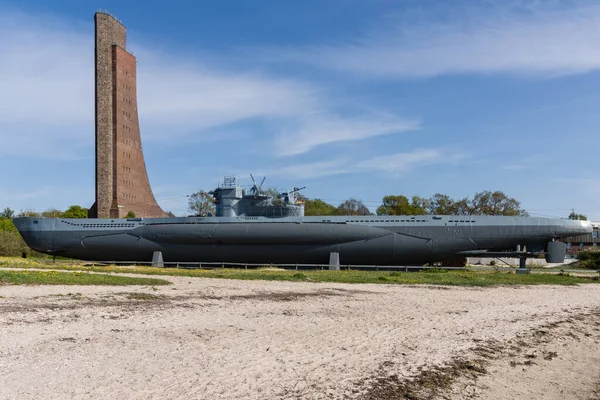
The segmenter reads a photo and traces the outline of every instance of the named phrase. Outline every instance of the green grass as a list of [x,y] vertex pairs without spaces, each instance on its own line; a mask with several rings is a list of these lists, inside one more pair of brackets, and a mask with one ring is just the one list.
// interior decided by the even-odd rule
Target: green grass
[[420,284],[470,286],[521,285],[538,285],[542,284],[563,285],[571,285],[583,283],[600,283],[598,276],[592,277],[577,277],[557,274],[535,273],[525,275],[517,274],[512,271],[461,271],[399,272],[361,271],[331,271],[327,270],[305,271],[263,269],[255,270],[219,268],[210,270],[196,269],[157,268],[138,266],[134,267],[104,266],[87,266],[79,261],[71,264],[55,263],[44,263],[16,258],[0,258],[0,267],[53,269],[62,270],[122,273],[133,273],[158,276],[176,276],[254,280],[275,280],[305,282],[371,283],[390,284],[404,284],[413,285]]
[[0,270],[0,285],[122,285],[163,285],[171,283],[165,280],[149,278],[139,278],[98,274],[91,274],[84,272],[68,272],[46,271],[32,271],[28,270],[22,271],[4,270]]

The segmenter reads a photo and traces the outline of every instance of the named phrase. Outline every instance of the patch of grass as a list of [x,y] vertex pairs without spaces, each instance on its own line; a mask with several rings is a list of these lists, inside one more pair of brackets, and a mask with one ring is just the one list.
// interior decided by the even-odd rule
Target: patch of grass
[[164,300],[165,296],[157,295],[146,293],[133,292],[127,294],[127,298],[131,300],[150,301]]
[[448,271],[447,269],[441,268],[431,268],[423,271],[423,272],[432,273],[447,273]]
[[600,270],[600,261],[594,260],[580,260],[575,262],[574,262],[565,266],[561,266],[561,268],[568,269],[583,269],[596,270]]
[[523,274],[516,274],[512,271],[506,272],[484,271],[462,271],[446,270],[442,273],[420,272],[408,272],[356,271],[352,270],[332,271],[327,270],[305,271],[300,272],[293,270],[267,269],[254,270],[221,268],[209,270],[197,269],[158,268],[138,266],[90,266],[81,261],[49,263],[39,262],[17,258],[0,258],[0,266],[29,269],[50,269],[76,271],[85,271],[119,273],[133,273],[158,276],[177,276],[232,279],[259,280],[307,281],[316,282],[363,283],[451,285],[460,286],[477,286],[481,287],[501,285],[538,285],[542,284],[561,285],[569,285],[599,282],[591,277],[579,277],[541,273]]
[[33,271],[25,270],[25,271],[0,270],[0,285],[124,285],[163,285],[171,283],[161,279],[128,277],[98,274],[91,274],[83,272]]

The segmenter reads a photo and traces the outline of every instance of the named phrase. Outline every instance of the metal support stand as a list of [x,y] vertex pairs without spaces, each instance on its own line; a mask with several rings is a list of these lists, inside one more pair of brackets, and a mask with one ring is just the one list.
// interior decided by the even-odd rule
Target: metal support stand
[[516,271],[517,274],[529,274],[530,272],[528,268],[526,266],[527,257],[525,256],[521,256],[519,262],[519,267]]
[[330,253],[329,264],[329,270],[340,270],[340,266],[339,253],[337,252],[332,252]]
[[152,266],[154,267],[163,268],[164,266],[163,258],[162,253],[161,251],[154,251],[153,253],[152,262]]

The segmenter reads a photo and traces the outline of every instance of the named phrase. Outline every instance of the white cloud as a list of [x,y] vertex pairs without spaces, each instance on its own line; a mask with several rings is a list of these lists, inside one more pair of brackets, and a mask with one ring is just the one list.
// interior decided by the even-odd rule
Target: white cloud
[[0,155],[26,155],[57,159],[77,159],[81,157],[81,139],[86,138],[93,146],[93,98],[88,94],[93,93],[93,43],[49,18],[45,20],[31,18],[21,14],[5,14],[0,17],[0,34],[5,40],[0,41],[0,125]]
[[[336,112],[336,101],[331,96],[307,82],[264,73],[240,72],[213,65],[209,66],[195,61],[193,54],[168,54],[143,42],[133,45],[138,62],[138,100],[140,123],[144,141],[199,142],[202,135],[214,135],[211,129],[227,130],[231,124],[242,121],[261,120],[261,132],[249,132],[254,137],[248,143],[274,138],[279,155],[300,154],[320,145],[349,140],[355,140],[412,129],[417,124],[394,115],[343,117]],[[0,18],[0,37],[11,38],[0,42],[0,91],[6,95],[0,97],[0,155],[19,155],[66,160],[91,157],[94,141],[94,85],[93,24],[75,26],[64,20],[49,17],[6,12]],[[295,136],[294,146],[286,146],[287,139]],[[232,135],[218,135],[220,139],[227,140]]]
[[172,140],[174,136],[184,136],[191,131],[200,131],[207,128],[224,125],[249,118],[282,118],[296,116],[299,111],[315,107],[319,100],[315,89],[308,84],[289,79],[271,78],[255,74],[244,73],[224,72],[208,69],[200,65],[169,65],[161,61],[165,58],[147,51],[135,52],[140,57],[146,57],[143,69],[139,69],[138,81],[139,107],[140,121],[145,134],[155,140],[165,139]]
[[[501,170],[513,171],[517,171],[532,170],[538,167],[543,167],[548,161],[548,157],[544,155],[538,154],[529,154],[528,156],[523,158],[517,159],[513,159],[509,156],[503,156],[499,162]],[[484,162],[490,162],[488,160]]]
[[321,161],[287,165],[278,168],[260,171],[257,174],[257,176],[284,176],[290,179],[309,179],[346,173],[351,171],[350,162],[346,159],[334,159],[336,160]]
[[367,115],[343,118],[333,115],[322,113],[304,117],[297,129],[287,130],[276,136],[275,145],[277,154],[281,156],[295,155],[304,153],[318,146],[335,142],[354,141],[370,138],[376,136],[393,134],[416,129],[420,126],[417,121],[410,121],[394,116]]
[[449,162],[449,157],[440,150],[436,149],[420,149],[410,152],[399,153],[383,156],[378,156],[358,163],[356,168],[366,170],[381,171],[397,175],[402,174],[412,169],[422,166]]
[[[41,18],[19,14],[5,15],[0,19],[0,37],[11,38],[0,42],[0,90],[4,95],[0,97],[0,154],[25,155],[67,159],[76,158],[82,147],[93,148],[94,126],[94,84],[93,25],[88,25],[86,31],[75,30],[64,21],[54,20],[49,25]],[[164,59],[174,60],[155,51],[143,49],[135,54],[144,58],[143,68],[139,67],[138,98],[143,139],[177,139],[192,130],[196,131],[254,117],[271,117],[296,115],[298,109],[304,109],[317,102],[308,85],[284,79],[273,79],[263,76],[211,70],[195,65],[165,64]]]
[[0,98],[0,117],[3,122],[33,121],[63,127],[70,127],[93,118],[93,98],[87,95],[94,90],[93,53],[93,35],[85,37],[65,26],[56,25],[54,20],[49,23],[20,14],[9,15],[0,16],[0,34],[5,40],[0,41],[0,89],[3,94]]
[[417,149],[412,151],[396,153],[389,155],[372,157],[359,162],[349,158],[339,158],[331,160],[287,165],[272,169],[260,171],[257,175],[274,176],[284,176],[290,179],[309,179],[351,173],[382,172],[396,178],[418,168],[439,164],[454,164],[463,158],[463,154],[441,149]]
[[373,76],[394,77],[427,77],[447,74],[468,73],[503,73],[507,72],[561,74],[582,73],[600,68],[600,53],[597,46],[600,41],[600,6],[576,7],[565,11],[533,9],[526,13],[513,12],[508,5],[503,9],[492,7],[459,16],[454,15],[441,22],[418,19],[414,21],[399,18],[396,25],[364,36],[349,43],[318,45],[289,49],[274,49],[266,52],[266,57],[272,61],[283,61],[300,62],[326,68]]

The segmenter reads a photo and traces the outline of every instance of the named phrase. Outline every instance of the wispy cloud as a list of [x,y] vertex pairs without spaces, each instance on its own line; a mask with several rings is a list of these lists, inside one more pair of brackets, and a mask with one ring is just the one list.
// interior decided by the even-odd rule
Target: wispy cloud
[[570,74],[600,69],[600,53],[597,49],[600,38],[600,6],[575,7],[567,10],[532,8],[524,12],[514,12],[511,4],[504,7],[490,7],[440,20],[417,19],[413,21],[398,17],[395,23],[346,43],[315,45],[293,48],[276,48],[264,53],[266,58],[272,61],[302,63],[324,68],[374,76],[399,78],[414,77],[428,77],[449,74],[472,73],[525,73]]
[[[72,159],[80,157],[81,138],[87,138],[91,146],[93,135],[93,94],[93,60],[93,43],[50,18],[43,20],[20,14],[4,13],[0,18],[0,36],[8,39],[0,41],[0,108],[0,155],[26,155],[47,158]],[[84,131],[91,129],[91,136],[86,136]]]
[[544,165],[548,158],[547,156],[539,154],[532,154],[520,159],[512,159],[509,157],[504,156],[500,162],[500,169],[510,171],[516,171],[531,170]]
[[[335,97],[309,82],[279,75],[229,69],[224,61],[221,65],[199,63],[193,54],[169,54],[142,41],[133,44],[138,62],[138,99],[140,122],[144,142],[167,140],[174,143],[199,142],[202,136],[216,136],[225,141],[232,135],[214,135],[214,130],[240,130],[232,124],[255,120],[260,120],[260,132],[248,132],[254,139],[275,141],[277,149],[273,154],[286,155],[300,154],[320,145],[393,133],[414,128],[416,124],[395,115],[373,117],[360,115],[349,118],[339,113]],[[56,18],[7,12],[0,16],[0,37],[11,38],[0,42],[0,91],[8,95],[0,96],[0,155],[14,155],[69,160],[92,156],[94,132],[94,104],[93,27],[91,23],[81,26]],[[293,146],[286,146],[287,139],[296,136],[304,139],[295,141]]]
[[388,155],[372,157],[359,162],[350,158],[337,158],[332,160],[288,165],[272,169],[260,171],[259,175],[274,176],[284,176],[291,179],[309,179],[351,173],[380,172],[396,178],[416,169],[432,165],[443,165],[454,164],[463,158],[463,154],[445,149],[416,149],[412,151],[396,153]]
[[334,115],[322,113],[304,117],[297,129],[287,130],[277,135],[275,142],[278,155],[282,156],[295,155],[304,153],[318,146],[334,142],[355,141],[382,135],[394,134],[410,130],[418,129],[420,122],[403,119],[396,116],[382,115],[365,115],[357,117],[348,117],[344,118]]
[[[216,71],[196,64],[170,65],[162,61],[173,57],[162,57],[155,52],[145,51],[135,53],[140,57],[145,57],[145,67],[141,69],[138,78],[139,106],[141,123],[145,129],[145,134],[153,140],[164,138],[170,140],[187,135],[191,131],[197,132],[212,127],[225,125],[250,118],[278,118],[293,117],[303,110],[314,108],[319,102],[319,92],[309,84],[290,79],[274,78],[258,74]],[[164,134],[165,130],[169,130],[169,135]]]
[[326,176],[336,175],[350,172],[350,165],[348,159],[341,158],[332,160],[313,162],[295,164],[282,166],[277,168],[262,170],[258,172],[258,176],[284,176],[290,179],[309,179],[318,178]]
[[405,173],[410,170],[420,167],[435,164],[443,164],[453,162],[458,159],[460,155],[447,154],[441,150],[437,149],[418,149],[411,152],[398,153],[390,155],[379,156],[357,163],[356,168],[360,170],[365,170],[380,171],[396,175],[400,175]]

